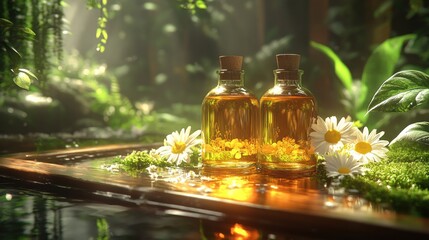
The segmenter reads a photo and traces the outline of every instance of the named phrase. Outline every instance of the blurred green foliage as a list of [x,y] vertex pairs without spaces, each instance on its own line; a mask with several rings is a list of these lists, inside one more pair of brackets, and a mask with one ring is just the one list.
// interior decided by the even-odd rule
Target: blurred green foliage
[[[78,119],[82,125],[88,117],[89,119],[87,127],[95,125],[106,126],[116,129],[131,130],[131,129],[140,128],[148,132],[157,133],[167,133],[185,125],[190,125],[197,128],[196,123],[191,121],[199,118],[199,107],[196,108],[178,103],[170,107],[163,110],[154,111],[154,103],[151,101],[135,102],[134,104],[126,97],[122,93],[116,76],[110,72],[105,64],[97,64],[93,61],[89,61],[82,59],[77,52],[69,56],[68,61],[63,64],[61,70],[55,73],[55,77],[47,88],[51,95],[63,96],[66,91],[71,92],[68,96],[75,98],[74,102],[81,105],[82,110],[81,115]],[[73,105],[74,110],[80,106]],[[52,94],[56,91],[61,91],[57,94]]]
[[[0,238],[5,239],[19,239],[24,231],[30,224],[29,222],[24,220],[31,215],[26,210],[26,198],[22,196],[14,196],[10,193],[2,189],[0,192],[0,222],[2,225],[2,231],[0,231]],[[13,200],[11,200],[13,196]]]
[[[6,55],[10,58],[7,59],[2,56],[3,63],[0,63],[0,66],[8,66],[8,67],[13,75],[13,81],[17,86],[27,90],[28,91],[33,79],[38,79],[32,72],[27,69],[21,68],[22,62],[22,57],[20,53],[13,47],[10,41],[15,42],[15,41],[25,39],[30,40],[34,40],[35,33],[30,29],[24,26],[16,26],[10,21],[4,18],[0,18],[0,49],[3,53],[2,54]],[[0,88],[6,88],[10,85],[10,81],[5,81],[10,75],[4,69],[0,69],[4,76],[0,78]]]
[[97,240],[109,240],[110,238],[109,224],[105,218],[98,218],[96,222],[97,224]]
[[344,87],[343,98],[341,102],[345,105],[346,112],[350,114],[352,118],[358,120],[363,124],[367,124],[368,116],[366,114],[368,105],[371,97],[375,92],[377,87],[394,73],[395,66],[399,59],[403,44],[407,41],[415,38],[415,35],[406,35],[404,36],[400,36],[386,40],[375,49],[368,59],[363,71],[361,79],[353,80],[350,70],[337,55],[327,46],[315,42],[311,42],[312,46],[323,53],[332,60],[337,78],[340,80]]
[[[195,129],[200,127],[200,103],[207,91],[216,85],[218,62],[218,55],[236,54],[245,56],[245,84],[259,96],[274,84],[272,71],[275,67],[275,53],[296,52],[302,55],[302,68],[305,72],[303,84],[317,96],[321,111],[343,112],[352,115],[373,127],[387,127],[395,119],[410,119],[422,115],[416,111],[404,116],[372,113],[365,115],[368,98],[382,80],[379,74],[388,75],[386,69],[393,66],[395,70],[408,69],[427,70],[428,43],[427,30],[424,24],[428,18],[428,5],[419,1],[386,0],[373,12],[355,11],[368,9],[368,2],[356,0],[346,1],[330,1],[324,25],[329,32],[329,40],[326,44],[334,61],[341,84],[338,91],[347,107],[340,111],[337,105],[338,98],[332,101],[322,94],[318,78],[322,70],[312,61],[308,43],[314,36],[309,33],[314,22],[308,12],[311,1],[276,1],[262,2],[253,0],[233,1],[191,0],[161,1],[126,1],[88,0],[80,5],[94,9],[93,19],[77,26],[84,34],[72,29],[74,22],[63,21],[67,10],[73,11],[79,3],[71,1],[57,1],[46,7],[47,1],[22,0],[1,2],[0,7],[1,17],[17,25],[33,29],[35,34],[34,41],[21,40],[16,42],[16,49],[23,57],[21,62],[41,80],[31,84],[28,93],[8,89],[0,94],[0,132],[13,133],[73,131],[89,127],[108,128],[127,131],[139,131],[147,133],[167,133],[189,125]],[[392,15],[390,39],[376,48],[368,43],[368,18],[380,19],[390,10]],[[63,32],[76,32],[76,42],[83,42],[79,57],[70,49],[63,51]],[[16,82],[24,87],[28,87],[30,74],[18,67]],[[0,60],[5,64],[10,59],[2,55]],[[9,32],[11,40],[17,34]],[[27,99],[39,99],[38,104]],[[97,55],[97,48],[104,53]],[[23,16],[38,16],[31,19]],[[363,78],[358,81],[354,76]]]
[[[2,2],[0,6],[0,17],[5,17],[16,20],[18,24],[2,18],[0,22],[1,30],[1,50],[7,51],[10,56],[1,55],[0,63],[1,71],[6,73],[5,69],[12,68],[14,84],[31,91],[25,94],[12,88],[7,78],[13,79],[9,74],[0,74],[1,78],[0,86],[2,90],[8,90],[0,92],[0,113],[2,117],[0,131],[7,133],[74,131],[79,129],[91,127],[122,129],[126,131],[142,131],[150,133],[166,133],[183,126],[188,125],[198,128],[197,120],[199,115],[196,110],[179,103],[170,108],[166,105],[163,110],[154,111],[154,101],[148,97],[131,101],[122,91],[118,78],[124,68],[118,67],[117,71],[109,72],[105,71],[106,64],[97,64],[95,60],[84,61],[80,56],[70,54],[58,67],[54,67],[56,55],[58,60],[62,60],[63,7],[68,5],[63,0],[55,1],[51,4],[46,1],[23,0]],[[97,21],[98,27],[95,34],[99,40],[97,51],[104,52],[108,37],[107,24],[112,5],[106,0],[87,0],[87,7],[100,9],[100,15]],[[191,10],[192,14],[196,14],[195,9],[206,9],[205,1],[176,1],[176,5]],[[26,69],[19,68],[22,61],[36,68],[35,74]],[[16,43],[20,52],[26,53],[24,60],[21,55],[9,42]],[[39,83],[30,87],[33,79],[37,79],[36,75],[41,79]],[[34,40],[33,44],[22,42],[20,38]],[[190,121],[186,118],[191,116]],[[74,64],[76,68],[70,67]]]

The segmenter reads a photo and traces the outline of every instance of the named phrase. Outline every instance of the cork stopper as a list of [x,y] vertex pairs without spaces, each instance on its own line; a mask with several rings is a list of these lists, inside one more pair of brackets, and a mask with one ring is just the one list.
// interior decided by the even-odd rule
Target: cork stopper
[[276,55],[277,65],[278,69],[283,69],[288,71],[299,70],[300,60],[300,55],[296,54],[278,54]]
[[221,72],[220,70],[220,79],[225,80],[233,80],[240,79],[241,75],[242,65],[243,61],[243,57],[241,56],[220,56],[219,59]]
[[278,79],[291,80],[299,80],[300,78],[300,73],[299,69],[300,61],[300,55],[296,54],[277,54],[276,57],[278,70],[277,68],[276,73]]
[[219,58],[220,64],[220,68],[223,70],[240,71],[242,68],[243,57],[241,56],[220,56]]

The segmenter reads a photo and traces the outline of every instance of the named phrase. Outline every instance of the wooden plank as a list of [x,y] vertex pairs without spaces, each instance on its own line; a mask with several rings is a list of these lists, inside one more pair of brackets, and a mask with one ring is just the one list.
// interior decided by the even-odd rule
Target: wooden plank
[[65,157],[71,158],[77,156],[83,156],[88,153],[88,158],[93,158],[92,154],[99,154],[99,156],[111,156],[132,151],[133,150],[137,150],[148,149],[158,147],[162,144],[158,143],[155,143],[153,144],[145,144],[147,145],[139,144],[116,144],[100,146],[93,147],[79,148],[73,148],[56,150],[37,152],[27,152],[7,155],[6,157],[18,159],[28,159],[40,161],[47,161],[53,158],[57,159],[61,159]]
[[[285,179],[273,178],[259,174],[240,176],[212,176],[213,180],[198,180],[180,183],[171,183],[160,181],[155,182],[146,175],[134,177],[123,173],[112,173],[97,167],[89,167],[96,161],[100,161],[100,157],[112,156],[122,151],[127,152],[133,149],[151,148],[153,146],[129,145],[112,145],[92,148],[20,154],[0,158],[0,176],[30,183],[85,192],[106,199],[110,199],[139,207],[153,206],[196,213],[209,218],[218,218],[227,221],[239,221],[245,223],[262,225],[281,230],[285,230],[297,233],[304,233],[312,228],[317,237],[328,236],[339,229],[358,236],[364,236],[379,237],[383,236],[404,237],[429,237],[429,220],[412,216],[398,214],[392,211],[378,210],[369,204],[364,204],[359,208],[353,206],[353,202],[346,199],[338,201],[339,196],[330,196],[319,185],[316,179],[309,178],[295,179]],[[59,156],[80,156],[78,155],[92,156],[85,159],[79,159],[74,165],[53,163],[52,160]],[[353,201],[360,199],[355,196]],[[48,159],[48,163],[41,161]],[[337,204],[334,208],[331,204]]]

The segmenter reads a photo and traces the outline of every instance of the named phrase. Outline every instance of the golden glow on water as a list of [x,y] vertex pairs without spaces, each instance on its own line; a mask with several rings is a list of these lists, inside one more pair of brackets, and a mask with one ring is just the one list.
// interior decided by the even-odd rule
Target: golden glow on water
[[244,229],[242,225],[237,223],[232,227],[231,228],[231,235],[235,235],[239,236],[244,239],[247,239],[249,236],[250,235],[248,231]]
[[271,169],[300,170],[307,170],[315,166],[315,160],[309,137],[312,122],[316,115],[315,99],[311,96],[284,96],[268,95],[261,98],[261,120],[262,122],[261,143],[262,162],[265,168]]
[[262,239],[260,230],[259,230],[255,228],[238,223],[234,223],[229,229],[221,226],[217,227],[219,232],[215,232],[213,235],[214,239],[219,240],[225,239],[232,240],[253,240]]
[[216,182],[213,182],[207,186],[217,190],[211,195],[218,197],[240,201],[246,201],[250,202],[257,198],[253,184],[249,179],[242,177],[237,177],[227,177],[223,178]]
[[236,168],[247,167],[255,163],[257,159],[259,136],[259,103],[256,97],[248,95],[209,96],[205,97],[202,107],[202,118],[203,146],[202,157],[204,165],[217,168]]

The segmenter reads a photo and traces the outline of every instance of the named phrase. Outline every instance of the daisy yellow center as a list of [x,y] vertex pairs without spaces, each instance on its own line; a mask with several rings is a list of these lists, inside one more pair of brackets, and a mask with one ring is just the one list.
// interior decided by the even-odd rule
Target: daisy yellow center
[[355,151],[361,154],[365,154],[372,151],[372,148],[370,144],[366,142],[358,142],[355,146]]
[[330,143],[334,144],[339,142],[341,138],[341,134],[338,131],[334,130],[329,130],[325,133],[324,137],[325,141]]
[[339,173],[342,174],[348,174],[352,171],[348,168],[346,167],[340,167],[338,170]]
[[175,154],[178,154],[183,152],[186,148],[186,144],[184,142],[180,141],[176,141],[172,147],[171,152]]

